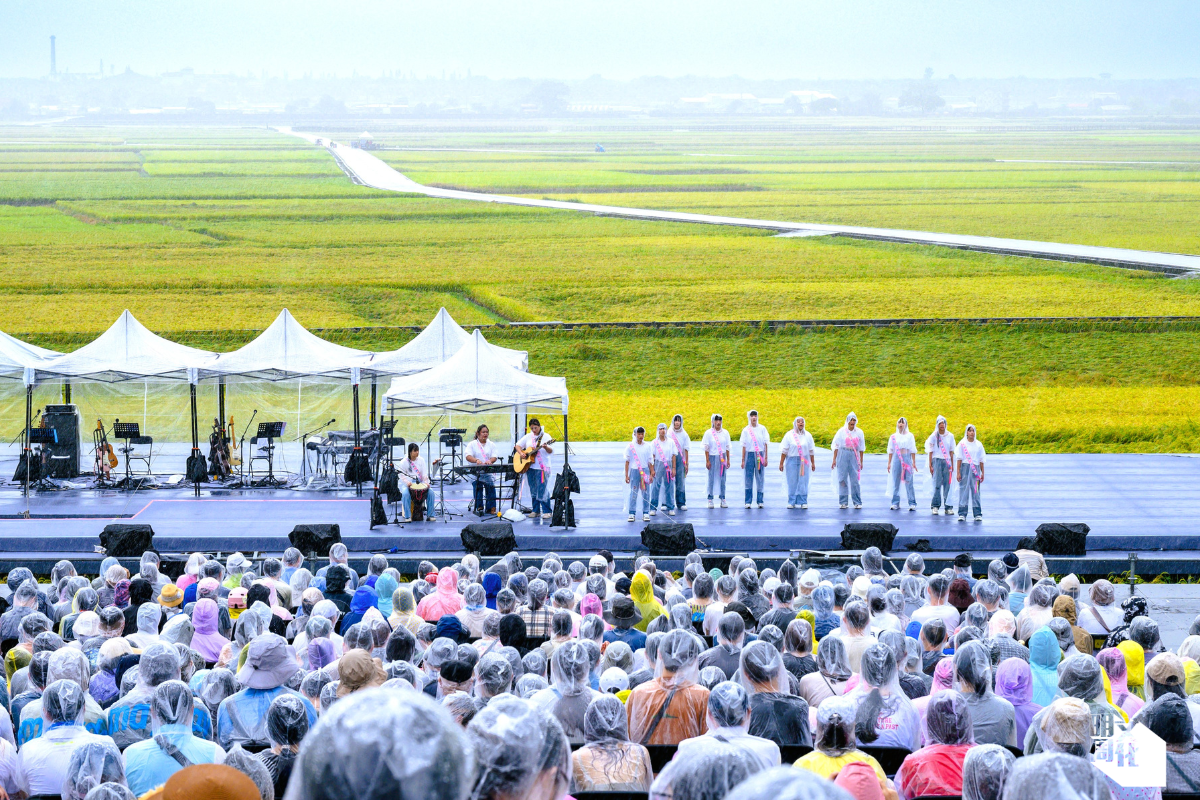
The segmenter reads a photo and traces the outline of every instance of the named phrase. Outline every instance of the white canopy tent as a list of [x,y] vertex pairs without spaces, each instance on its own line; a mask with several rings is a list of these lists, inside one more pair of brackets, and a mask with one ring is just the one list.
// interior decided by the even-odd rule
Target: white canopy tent
[[26,374],[26,370],[34,369],[50,359],[60,356],[58,352],[38,347],[19,340],[5,333],[0,332],[0,378],[18,379],[27,378],[32,380],[33,374]]
[[[429,324],[413,339],[397,350],[370,354],[357,364],[365,372],[376,375],[400,376],[414,374],[433,368],[446,361],[471,341],[471,335],[454,320],[443,306]],[[528,352],[493,346],[492,350],[505,362],[523,373],[528,371]]]
[[343,346],[323,339],[305,329],[285,307],[266,330],[253,340],[237,350],[222,354],[202,371],[202,379],[215,377],[273,381],[288,380],[298,378],[342,380],[352,377],[351,372],[363,359],[370,357],[371,353]]

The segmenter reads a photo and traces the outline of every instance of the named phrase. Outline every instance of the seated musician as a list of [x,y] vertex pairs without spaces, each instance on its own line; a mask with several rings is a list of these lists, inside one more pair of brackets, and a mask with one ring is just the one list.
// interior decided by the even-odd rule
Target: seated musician
[[[496,447],[489,439],[489,428],[482,423],[477,429],[473,440],[467,444],[465,451],[465,460],[472,465],[484,466],[493,464],[498,460]],[[497,496],[494,475],[485,473],[474,475],[474,512],[479,516],[496,514]],[[486,509],[483,501],[486,494]]]
[[427,513],[422,502],[422,508],[413,509],[411,486],[415,485],[422,486],[427,490],[429,481],[428,469],[424,460],[420,455],[420,447],[416,442],[407,444],[407,457],[397,464],[398,476],[402,494],[403,522],[412,521],[415,511],[421,512],[416,517],[423,517]]

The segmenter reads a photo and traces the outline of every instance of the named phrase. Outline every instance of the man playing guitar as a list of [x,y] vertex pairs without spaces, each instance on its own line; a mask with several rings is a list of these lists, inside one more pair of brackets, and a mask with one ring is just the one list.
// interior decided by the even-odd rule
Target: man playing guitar
[[513,452],[520,452],[526,459],[533,458],[533,463],[525,473],[532,500],[532,513],[535,518],[540,513],[544,520],[552,517],[548,481],[551,471],[551,455],[553,451],[550,445],[551,439],[544,432],[539,420],[533,417],[529,421],[529,432],[516,442]]

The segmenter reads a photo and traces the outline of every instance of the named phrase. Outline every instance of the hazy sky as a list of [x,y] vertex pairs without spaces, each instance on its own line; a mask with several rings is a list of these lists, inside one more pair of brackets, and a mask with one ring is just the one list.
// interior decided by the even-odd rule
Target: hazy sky
[[492,77],[630,78],[645,75],[738,75],[754,78],[916,78],[929,66],[941,77],[1077,77],[1109,72],[1116,78],[1167,78],[1200,76],[1200,2],[1181,0],[1136,3],[1125,0],[1005,0],[984,2],[935,0],[544,0],[426,0],[422,3],[366,0],[5,0],[0,5],[0,76],[39,76],[49,72],[49,35],[57,35],[59,70],[95,71],[100,63],[147,73],[191,67],[202,72],[351,73],[471,71]]

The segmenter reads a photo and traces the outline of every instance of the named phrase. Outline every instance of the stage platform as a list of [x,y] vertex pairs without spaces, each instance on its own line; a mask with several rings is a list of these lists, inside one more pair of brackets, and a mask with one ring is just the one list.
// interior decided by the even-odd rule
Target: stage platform
[[[767,471],[766,508],[744,509],[743,471],[732,469],[727,480],[728,509],[707,509],[703,456],[695,457],[687,480],[688,508],[673,519],[693,523],[699,545],[713,551],[785,558],[791,550],[831,551],[841,549],[840,532],[846,522],[892,522],[899,530],[892,556],[902,559],[917,540],[928,540],[931,561],[966,549],[981,554],[1008,551],[1043,522],[1085,522],[1091,526],[1087,573],[1098,574],[1127,570],[1130,552],[1139,553],[1139,573],[1194,572],[1200,563],[1200,502],[1194,488],[1200,484],[1200,457],[1168,455],[989,455],[982,495],[984,520],[977,522],[930,514],[928,483],[918,489],[918,510],[889,511],[884,455],[868,454],[863,472],[863,509],[840,509],[829,476],[830,452],[820,450],[806,510],[786,508],[785,483],[775,454]],[[203,489],[199,499],[188,486],[130,492],[83,489],[34,493],[26,500],[17,486],[6,482],[0,490],[0,565],[62,553],[91,554],[107,522],[128,521],[152,524],[160,552],[215,551],[279,552],[288,545],[287,533],[298,523],[339,523],[343,540],[353,552],[390,552],[401,561],[438,555],[452,559],[461,553],[460,528],[478,519],[471,515],[369,529],[369,497],[356,498],[352,490],[316,492],[291,489]],[[530,552],[588,553],[603,548],[626,555],[639,551],[643,521],[626,522],[622,443],[573,443],[571,461],[583,490],[576,498],[577,529],[550,528],[549,521],[531,520],[514,525],[519,549]],[[161,476],[182,468],[188,448],[171,444],[155,457],[155,472]],[[446,486],[446,501],[453,512],[464,514],[469,498],[468,484]],[[9,449],[0,460],[5,480],[12,476],[17,453]],[[295,468],[300,462],[298,449],[283,452],[281,461]],[[1080,571],[1079,559],[1060,565]],[[561,448],[554,456],[556,468],[562,463]]]

